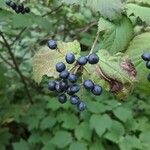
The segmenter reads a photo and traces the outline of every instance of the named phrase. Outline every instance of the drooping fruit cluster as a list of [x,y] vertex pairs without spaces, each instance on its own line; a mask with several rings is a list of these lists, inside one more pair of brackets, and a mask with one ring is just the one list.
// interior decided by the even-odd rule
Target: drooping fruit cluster
[[[144,61],[146,61],[146,66],[149,70],[150,68],[150,53],[145,53],[141,56]],[[150,73],[147,77],[148,81],[150,81]]]
[[[54,81],[50,81],[48,84],[48,89],[51,91],[58,93],[58,101],[63,104],[66,103],[68,98],[69,98],[71,104],[77,106],[78,111],[82,111],[86,109],[86,105],[84,101],[80,99],[78,95],[76,94],[81,90],[79,89],[84,88],[95,95],[96,96],[97,96],[101,95],[102,91],[102,87],[93,83],[92,80],[84,80],[82,84],[79,84],[78,81],[79,77],[82,75],[81,70],[83,70],[85,65],[88,63],[93,65],[98,63],[99,62],[99,58],[95,53],[91,54],[88,56],[83,56],[79,57],[76,61],[75,54],[68,52],[65,57],[66,63],[70,64],[74,64],[73,68],[69,71],[67,70],[66,65],[62,62],[58,62],[56,65],[56,70],[59,74],[59,79]],[[57,42],[53,40],[49,40],[48,43],[48,47],[53,50],[53,49],[57,49]]]
[[22,3],[18,5],[14,2],[10,0],[7,0],[5,1],[6,5],[7,5],[13,9],[16,13],[23,13],[21,14],[29,13],[30,12],[30,8],[28,7],[24,7],[23,3]]

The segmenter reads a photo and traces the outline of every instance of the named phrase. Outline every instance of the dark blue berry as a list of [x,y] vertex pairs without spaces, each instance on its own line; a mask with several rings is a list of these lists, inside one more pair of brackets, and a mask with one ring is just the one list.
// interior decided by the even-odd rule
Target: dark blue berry
[[147,78],[148,80],[149,82],[150,80],[150,73]]
[[11,8],[15,10],[17,6],[16,3],[12,2],[11,1],[10,6]]
[[91,92],[95,95],[97,95],[95,96],[101,95],[102,91],[102,87],[97,85],[96,84]]
[[80,86],[76,84],[71,85],[68,89],[67,92],[68,95],[73,95],[78,92],[79,92],[80,88]]
[[149,70],[150,68],[150,62],[149,60],[146,64],[146,66]]
[[11,0],[6,0],[5,3],[9,6],[10,6]]
[[69,75],[69,72],[66,70],[65,70],[63,71],[59,74],[59,77],[62,79],[67,79]]
[[80,111],[84,111],[86,108],[86,104],[85,103],[81,101],[77,106],[78,110]]
[[18,5],[19,12],[25,11],[24,10],[24,5],[21,3],[22,4]]
[[97,54],[93,53],[94,54],[90,54],[88,57],[88,62],[91,64],[97,64],[99,62],[99,58]]
[[[53,50],[54,49],[58,48],[57,47],[57,42],[54,40],[48,40],[48,47]],[[26,7],[26,9],[27,9],[27,8]]]
[[60,94],[62,95],[59,95],[58,99],[61,104],[62,104],[66,103],[67,99],[67,96],[64,94]]
[[150,53],[145,53],[141,56],[144,61],[150,61]]
[[[26,7],[24,10],[25,10],[26,13],[29,13],[30,12],[30,8],[29,7]],[[56,44],[57,45],[57,44]],[[57,47],[57,46],[56,47]]]
[[75,74],[71,74],[71,72],[68,77],[68,80],[73,83],[75,83],[77,80],[77,76]]
[[85,80],[83,84],[86,89],[91,90],[94,88],[94,83],[90,80]]
[[51,91],[55,91],[56,82],[54,81],[50,81],[48,84],[48,89]]
[[60,83],[61,82],[57,82],[55,86],[56,91],[59,93],[65,92],[63,91],[65,90],[61,88]]
[[84,56],[80,56],[82,57],[79,57],[77,61],[79,65],[85,65],[87,62],[88,61],[86,57]]
[[75,105],[79,104],[80,100],[80,98],[78,96],[74,95],[70,97],[70,100],[71,104]]
[[75,57],[73,53],[67,53],[65,58],[67,63],[70,64],[74,63],[75,59]]
[[15,11],[17,14],[21,12],[20,11],[18,5],[15,9]]
[[60,81],[59,85],[60,83],[60,88],[64,91],[66,91],[68,88],[68,83],[64,81]]
[[59,72],[61,72],[65,70],[66,68],[65,64],[62,62],[60,62],[56,64],[56,70]]

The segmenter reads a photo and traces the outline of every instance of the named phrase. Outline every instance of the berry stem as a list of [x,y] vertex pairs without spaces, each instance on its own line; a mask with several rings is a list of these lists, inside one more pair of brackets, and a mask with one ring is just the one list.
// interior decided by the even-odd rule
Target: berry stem
[[88,56],[93,53],[95,47],[97,43],[99,37],[100,31],[98,30],[96,34],[96,36],[94,42],[90,51],[88,55]]

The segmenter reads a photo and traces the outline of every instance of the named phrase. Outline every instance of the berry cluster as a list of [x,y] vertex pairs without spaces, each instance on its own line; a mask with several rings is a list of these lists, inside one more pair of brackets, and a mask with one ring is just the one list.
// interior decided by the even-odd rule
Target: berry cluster
[[18,5],[14,2],[10,0],[7,0],[5,1],[6,5],[7,5],[13,9],[13,11],[14,9],[16,13],[23,13],[21,14],[29,13],[30,12],[30,8],[28,7],[24,7],[24,5],[22,3]]
[[[59,72],[59,80],[55,81],[50,81],[48,84],[48,89],[51,91],[53,91],[59,94],[58,99],[61,104],[62,102],[62,104],[67,102],[67,97],[69,96],[70,103],[77,106],[78,111],[82,111],[86,109],[86,105],[84,101],[83,101],[76,95],[80,90],[80,89],[84,87],[86,89],[96,96],[97,96],[101,95],[102,91],[102,87],[98,85],[96,85],[90,80],[85,80],[82,85],[77,83],[78,78],[80,75],[78,71],[80,70],[80,71],[84,69],[84,65],[85,65],[88,63],[93,65],[98,63],[99,62],[99,58],[95,53],[91,54],[88,56],[83,56],[79,57],[76,61],[74,54],[72,53],[67,53],[65,57],[65,59],[68,64],[72,64],[75,63],[74,67],[69,71],[67,70],[66,65],[62,62],[57,63],[56,66],[56,71]],[[49,40],[48,43],[49,48],[52,49],[57,49],[57,42],[53,40]]]
[[[144,61],[146,61],[146,66],[149,70],[150,68],[150,53],[145,53],[141,56]],[[150,81],[150,73],[147,77],[148,81]]]

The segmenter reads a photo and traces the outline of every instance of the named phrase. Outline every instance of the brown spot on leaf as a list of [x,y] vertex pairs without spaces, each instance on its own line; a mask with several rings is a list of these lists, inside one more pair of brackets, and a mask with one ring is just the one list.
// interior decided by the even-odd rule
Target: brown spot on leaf
[[135,68],[133,63],[132,63],[130,59],[127,59],[121,63],[121,67],[125,70],[126,70],[129,75],[135,78],[137,74],[137,72]]

